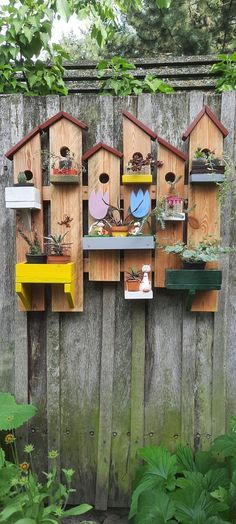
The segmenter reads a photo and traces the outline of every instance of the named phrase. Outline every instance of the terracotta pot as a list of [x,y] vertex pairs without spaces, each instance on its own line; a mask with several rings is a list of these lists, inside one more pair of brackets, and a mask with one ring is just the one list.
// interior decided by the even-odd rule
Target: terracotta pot
[[127,280],[126,282],[127,286],[127,290],[133,292],[137,292],[139,291],[140,281],[141,280],[138,279],[134,280]]
[[52,264],[65,264],[71,262],[71,256],[69,255],[48,255],[47,263]]
[[129,227],[127,226],[112,226],[111,229],[111,233],[113,237],[126,237],[128,235]]
[[39,254],[35,254],[27,253],[26,255],[26,259],[28,264],[46,264],[47,262],[47,254],[43,253]]

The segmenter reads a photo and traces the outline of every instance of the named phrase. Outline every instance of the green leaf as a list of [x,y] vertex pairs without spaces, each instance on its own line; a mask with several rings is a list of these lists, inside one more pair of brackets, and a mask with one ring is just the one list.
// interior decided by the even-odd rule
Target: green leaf
[[232,456],[232,457],[236,456],[236,433],[231,433],[233,434],[226,435],[222,435],[216,438],[213,443],[211,449],[212,452],[217,453],[222,453],[223,457],[228,457]]
[[37,408],[30,404],[17,404],[15,400],[14,396],[8,393],[0,393],[0,430],[8,430],[15,429],[21,426],[35,415]]
[[15,524],[37,524],[37,521],[35,519],[29,518],[23,518],[21,519],[16,521]]
[[137,515],[135,519],[135,524],[163,524],[173,522],[172,519],[174,517],[175,509],[174,505],[169,496],[161,491],[151,490],[146,492],[141,495],[139,500],[138,507]]
[[91,510],[92,508],[93,507],[87,504],[81,504],[81,505],[74,507],[69,510],[65,511],[63,511],[62,516],[64,517],[81,515]]
[[33,32],[26,26],[23,31],[29,43],[30,43],[33,37]]
[[176,451],[176,455],[178,466],[178,470],[179,472],[187,470],[188,471],[194,471],[196,470],[196,466],[194,462],[192,450],[189,447],[180,445],[181,446],[178,446]]
[[170,7],[171,3],[172,0],[156,0],[157,6],[160,8],[166,8],[166,9]]
[[66,21],[68,21],[72,13],[70,8],[69,3],[67,0],[58,0],[56,1],[57,11],[62,18]]

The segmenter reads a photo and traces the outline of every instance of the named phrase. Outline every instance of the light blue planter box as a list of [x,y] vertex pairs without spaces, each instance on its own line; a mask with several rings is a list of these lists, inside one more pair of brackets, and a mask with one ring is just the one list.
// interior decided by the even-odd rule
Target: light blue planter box
[[86,250],[137,250],[154,249],[155,247],[154,236],[139,236],[117,237],[93,237],[87,236],[83,238],[83,249]]

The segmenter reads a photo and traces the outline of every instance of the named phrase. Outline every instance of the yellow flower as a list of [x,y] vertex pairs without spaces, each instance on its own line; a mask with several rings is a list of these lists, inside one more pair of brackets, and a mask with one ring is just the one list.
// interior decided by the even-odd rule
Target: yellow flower
[[48,458],[51,459],[56,459],[59,455],[58,451],[54,450],[52,450],[48,452]]
[[22,472],[23,471],[25,472],[28,471],[29,467],[29,463],[25,462],[24,462],[19,465]]
[[6,435],[4,441],[5,439],[5,443],[8,444],[12,444],[14,442],[15,438],[13,434],[10,433]]

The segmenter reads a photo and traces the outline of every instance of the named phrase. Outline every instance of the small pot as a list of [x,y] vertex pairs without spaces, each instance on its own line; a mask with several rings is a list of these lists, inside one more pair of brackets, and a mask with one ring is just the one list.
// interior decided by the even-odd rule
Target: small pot
[[48,255],[47,259],[47,263],[50,264],[65,264],[71,262],[71,256],[69,255]]
[[111,230],[112,237],[126,237],[128,235],[129,227],[127,226],[113,226],[112,225]]
[[192,160],[192,166],[195,167],[203,167],[207,164],[207,160],[204,158],[197,158]]
[[184,269],[193,270],[204,270],[206,265],[206,262],[202,261],[193,261],[195,262],[187,261],[183,261],[183,267]]
[[47,254],[43,253],[39,254],[35,254],[27,253],[26,255],[26,259],[28,264],[46,264],[47,262]]
[[131,280],[127,280],[126,282],[127,286],[127,290],[133,292],[138,292],[139,290],[140,280],[138,279],[135,279]]
[[71,169],[72,165],[72,161],[70,160],[60,160],[59,163],[59,168],[62,169]]

